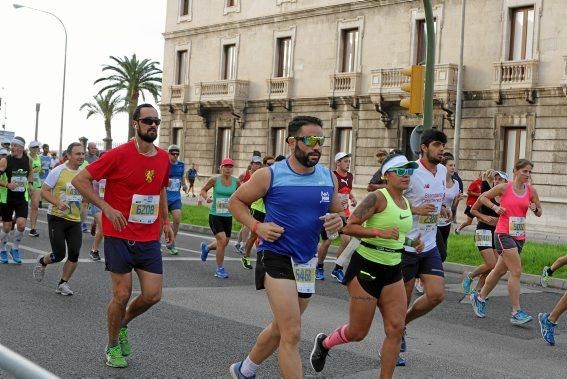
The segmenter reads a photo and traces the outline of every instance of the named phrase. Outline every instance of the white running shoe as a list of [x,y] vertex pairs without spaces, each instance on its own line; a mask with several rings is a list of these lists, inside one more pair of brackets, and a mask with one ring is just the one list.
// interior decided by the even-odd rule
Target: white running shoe
[[35,266],[33,270],[33,276],[36,281],[40,282],[43,280],[45,273],[46,266],[44,266],[40,263],[40,259],[43,257],[39,257]]
[[73,295],[73,292],[69,286],[67,282],[65,282],[57,286],[56,293],[66,296]]

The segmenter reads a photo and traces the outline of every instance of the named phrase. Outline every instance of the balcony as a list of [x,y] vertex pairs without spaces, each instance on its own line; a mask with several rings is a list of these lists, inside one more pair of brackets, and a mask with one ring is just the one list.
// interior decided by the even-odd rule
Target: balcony
[[268,97],[271,99],[287,99],[291,98],[293,78],[289,77],[282,77],[280,78],[272,78],[266,80]]
[[[399,100],[401,95],[406,94],[401,89],[401,84],[409,82],[409,77],[402,75],[402,68],[394,68],[390,69],[381,69],[371,70],[371,82],[369,90],[369,95],[379,95],[385,100],[390,101]],[[435,65],[434,72],[434,93],[436,98],[446,98],[452,93],[456,93],[457,75],[458,66],[454,64],[441,64]]]
[[360,92],[360,83],[361,73],[357,72],[345,72],[343,73],[337,73],[330,75],[330,88],[329,92],[331,96],[335,97],[336,96],[357,96]]
[[248,98],[248,94],[249,82],[242,80],[220,80],[218,81],[197,83],[195,87],[195,95],[199,102],[215,102],[225,104],[227,105],[239,102],[245,102]]
[[494,63],[494,76],[493,87],[501,90],[516,89],[532,89],[537,85],[539,61],[535,60],[524,60],[520,61],[516,61],[498,62]]
[[188,85],[174,85],[170,86],[170,103],[175,104],[182,104],[188,101],[187,96],[189,92],[188,91]]

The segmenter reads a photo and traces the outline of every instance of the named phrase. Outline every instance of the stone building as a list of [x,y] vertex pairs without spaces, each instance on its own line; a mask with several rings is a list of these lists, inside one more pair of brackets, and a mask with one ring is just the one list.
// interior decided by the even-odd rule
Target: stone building
[[[203,175],[215,173],[222,156],[235,158],[238,173],[246,167],[254,149],[271,155],[285,154],[286,125],[293,116],[301,114],[315,115],[323,120],[326,140],[321,161],[330,165],[336,151],[352,152],[355,185],[362,193],[376,168],[375,152],[379,148],[401,148],[409,152],[409,136],[413,127],[422,122],[399,107],[404,79],[401,68],[424,61],[425,49],[424,10],[420,0],[167,0],[160,145],[180,144],[184,162],[197,164]],[[547,228],[564,226],[567,210],[567,28],[563,27],[567,8],[566,0],[467,0],[464,53],[464,97],[459,171],[467,183],[481,170],[496,168],[510,172],[515,160],[525,157],[535,162],[533,180],[544,203],[544,221],[537,224]],[[436,33],[434,115],[434,125],[449,135],[448,149],[452,148],[462,0],[433,0]]]

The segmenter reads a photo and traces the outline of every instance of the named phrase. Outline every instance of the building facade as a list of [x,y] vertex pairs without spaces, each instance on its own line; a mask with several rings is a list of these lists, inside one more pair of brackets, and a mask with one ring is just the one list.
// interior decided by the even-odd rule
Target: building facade
[[[400,86],[408,79],[400,73],[407,66],[425,61],[425,18],[422,0],[168,0],[165,39],[162,114],[160,145],[179,144],[185,163],[195,163],[203,175],[216,173],[221,158],[231,156],[242,171],[247,165],[254,150],[273,155],[286,154],[286,125],[292,117],[302,114],[315,115],[323,120],[326,140],[321,161],[329,166],[336,151],[352,152],[355,186],[362,192],[377,167],[375,155],[378,148],[401,148],[410,154],[409,139],[411,130],[422,121],[398,106],[403,95]],[[534,161],[533,181],[544,203],[544,220],[537,225],[547,228],[564,226],[567,212],[567,29],[561,26],[567,7],[564,0],[467,0],[464,51],[463,98],[459,170],[466,183],[470,182],[480,171],[493,168],[511,172],[515,160],[524,157]],[[452,151],[461,19],[461,0],[438,0],[434,2],[435,44],[434,126],[449,136],[448,150]]]

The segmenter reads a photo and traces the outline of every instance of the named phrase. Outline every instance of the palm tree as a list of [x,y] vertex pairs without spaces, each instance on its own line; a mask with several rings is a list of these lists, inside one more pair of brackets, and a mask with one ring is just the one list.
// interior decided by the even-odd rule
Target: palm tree
[[85,103],[81,105],[80,110],[87,109],[86,119],[94,115],[99,115],[103,117],[106,134],[105,143],[105,150],[108,150],[112,148],[111,126],[111,120],[116,114],[127,111],[127,107],[124,103],[124,99],[119,96],[113,97],[115,93],[114,91],[107,91],[104,95],[100,94],[93,96],[95,102]]
[[101,71],[111,71],[109,76],[97,79],[94,83],[105,82],[109,83],[99,91],[99,94],[108,90],[117,91],[126,90],[125,101],[129,115],[128,126],[128,135],[130,139],[133,136],[132,121],[133,112],[137,106],[140,94],[145,101],[144,91],[150,92],[157,104],[160,95],[162,78],[159,74],[163,72],[156,66],[160,63],[148,59],[138,60],[135,53],[131,58],[126,57],[120,58],[113,56],[109,57],[117,64],[113,65],[104,65]]

